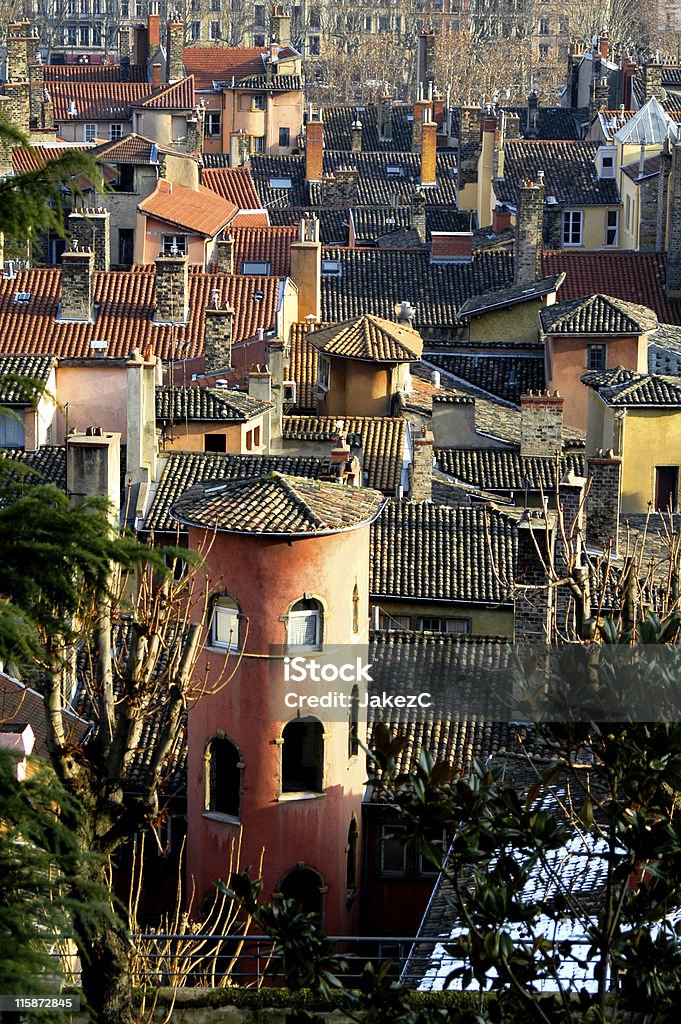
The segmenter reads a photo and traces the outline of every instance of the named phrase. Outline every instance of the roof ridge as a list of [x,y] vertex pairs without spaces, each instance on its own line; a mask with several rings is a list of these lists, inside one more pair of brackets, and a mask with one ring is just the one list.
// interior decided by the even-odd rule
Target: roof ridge
[[[318,516],[318,515],[292,486],[284,475],[275,471],[270,475],[276,480],[279,485],[280,489],[284,490],[287,496],[299,510],[303,512],[306,519],[315,526],[322,527],[327,526],[326,521]],[[301,479],[293,477],[289,479]]]

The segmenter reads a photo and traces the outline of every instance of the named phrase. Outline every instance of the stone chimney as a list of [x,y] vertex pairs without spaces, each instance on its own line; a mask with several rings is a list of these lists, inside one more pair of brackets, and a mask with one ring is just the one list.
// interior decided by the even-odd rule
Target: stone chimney
[[300,223],[299,239],[290,246],[291,262],[290,276],[298,290],[298,322],[309,316],[314,316],[318,321],[321,317],[321,258],[322,248],[320,240],[319,221],[315,216],[302,219]]
[[612,550],[615,555],[618,551],[621,492],[621,460],[615,457],[611,449],[606,452],[599,450],[595,455],[587,457],[587,473],[590,481],[586,499],[586,539],[588,547],[601,551],[612,543]]
[[306,126],[305,158],[306,170],[306,181],[321,181],[323,173],[323,152],[324,144],[323,140],[324,128],[320,112],[319,119],[309,119]]
[[351,129],[351,151],[354,153],[362,153],[362,124],[358,117],[352,124]]
[[388,141],[392,140],[392,108],[393,98],[389,95],[383,95],[379,100],[378,118],[379,122],[379,136],[382,141]]
[[58,316],[58,320],[92,321],[94,309],[94,253],[90,250],[81,251],[75,248],[62,253],[62,293]]
[[465,396],[453,396],[435,395],[432,401],[432,417],[431,424],[434,437],[434,442],[437,447],[481,447],[483,443],[482,436],[476,433],[476,411],[474,398]]
[[598,112],[609,108],[609,79],[604,75],[592,80],[591,95],[590,114],[592,118],[596,116]]
[[521,456],[530,456],[559,457],[562,453],[562,437],[564,400],[556,391],[552,393],[546,392],[530,392],[521,396],[521,429],[520,452]]
[[[76,504],[80,504],[90,497],[106,498],[110,506],[110,517],[113,523],[119,522],[121,485],[120,474],[120,433],[112,433],[104,432],[101,427],[88,427],[84,433],[69,434],[66,439],[66,471],[68,496]],[[155,428],[155,409],[152,423]]]
[[234,312],[228,304],[225,308],[214,307],[205,309],[205,321],[204,350],[205,362],[204,371],[207,375],[231,370],[232,348],[232,339]]
[[422,124],[421,129],[422,134],[421,141],[421,185],[425,187],[431,186],[435,186],[437,182],[437,162],[436,158],[437,148],[437,124],[433,121],[427,121]]
[[182,79],[183,73],[184,24],[180,22],[168,22],[167,33],[167,45],[166,49],[167,57],[167,78],[169,85]]
[[655,59],[643,66],[644,103],[654,96],[662,103],[667,99],[667,91],[662,87],[663,69],[663,65],[659,59]]
[[529,135],[536,135],[538,130],[539,112],[539,98],[537,89],[533,88],[527,98],[527,119],[526,130]]
[[411,501],[432,501],[432,493],[433,450],[434,440],[432,431],[424,427],[422,435],[413,439],[413,460],[411,476]]
[[518,542],[514,580],[516,587],[514,602],[514,633],[516,642],[523,640],[536,643],[547,643],[551,640],[554,605],[554,590],[547,571],[553,552],[555,521],[554,514],[547,514],[542,510],[526,510],[518,524]]
[[13,127],[26,134],[30,131],[30,86],[28,81],[6,81],[3,86],[2,107],[4,116]]
[[188,256],[182,254],[168,255],[160,253],[155,262],[156,304],[154,322],[161,323],[186,323],[188,318]]
[[122,82],[130,82],[131,78],[131,45],[130,26],[124,25],[119,30],[118,36],[119,44],[120,77]]
[[40,127],[44,129],[54,130],[55,126],[54,113],[54,107],[51,96],[48,90],[44,88],[43,93],[43,97],[40,103]]
[[224,238],[217,240],[216,247],[217,258],[216,260],[218,273],[232,275],[234,272],[234,240],[231,234],[227,234]]
[[145,358],[136,348],[127,363],[127,396],[126,419],[127,440],[126,457],[126,477],[132,488],[128,499],[130,504],[126,518],[144,515],[146,507],[150,483],[157,478],[157,442],[155,401],[157,373],[157,360],[154,356]]
[[667,239],[666,295],[668,299],[681,299],[681,143],[675,143],[672,152],[671,170],[668,181],[669,194]]
[[338,167],[334,173],[323,175],[321,185],[322,204],[325,206],[347,208],[355,205],[358,197],[357,179],[358,173],[356,167]]
[[153,63],[151,67],[151,80],[152,90],[157,91],[161,86],[161,63]]
[[430,121],[431,105],[430,101],[419,99],[413,104],[412,141],[412,152],[416,153],[420,153],[422,148],[422,130],[424,122]]
[[193,113],[186,116],[186,126],[185,149],[187,153],[200,153],[203,147],[203,130],[202,123],[198,117]]
[[6,42],[6,78],[8,82],[28,81],[29,48],[31,36],[30,25],[28,21],[10,23],[7,27]]
[[69,233],[72,240],[79,250],[92,250],[94,254],[94,269],[100,271],[110,271],[110,214],[108,209],[100,207],[98,208],[84,208],[72,211],[68,216]]
[[410,225],[412,229],[417,231],[420,241],[425,244],[427,239],[426,218],[426,199],[422,190],[418,187],[412,194],[410,198]]
[[660,169],[657,178],[657,194],[655,206],[656,212],[656,232],[655,251],[662,252],[667,249],[667,229],[668,191],[672,166],[673,146],[667,138],[660,153]]
[[417,87],[426,91],[434,79],[435,65],[435,35],[432,33],[423,33],[418,36],[417,47],[416,74]]
[[466,185],[477,182],[478,160],[482,146],[482,133],[483,111],[478,107],[460,107],[460,114],[458,164],[457,189],[460,193]]
[[519,191],[515,230],[514,253],[514,284],[530,284],[541,278],[542,231],[544,190],[543,180],[538,183],[525,180]]
[[276,4],[273,10],[271,20],[271,29],[273,39],[283,47],[290,46],[291,40],[290,15],[284,9],[282,5]]

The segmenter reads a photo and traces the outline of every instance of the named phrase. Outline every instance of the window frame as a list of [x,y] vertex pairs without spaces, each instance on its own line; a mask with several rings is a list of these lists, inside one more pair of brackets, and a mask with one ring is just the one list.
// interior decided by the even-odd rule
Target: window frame
[[[229,594],[224,593],[215,596],[213,600],[210,622],[209,646],[218,649],[229,652],[236,652],[240,650],[241,614],[238,602]],[[228,629],[225,636],[224,627],[231,621],[232,625]],[[223,617],[227,622],[221,624]],[[218,634],[223,631],[223,638]],[[220,614],[222,608],[224,615]]]
[[[288,611],[286,625],[286,649],[297,652],[306,651],[318,651],[323,649],[323,609],[321,603],[314,597],[309,598],[305,597],[293,603]],[[314,621],[314,640],[313,644],[303,643],[295,643],[292,639],[292,623],[308,620]],[[301,609],[296,610],[296,606],[303,603],[313,603],[317,606],[313,608]]]
[[112,122],[109,126],[109,137],[110,141],[118,141],[123,138],[123,123],[119,122]]
[[287,126],[280,126],[278,132],[278,144],[280,148],[290,148],[291,142],[290,140],[291,136],[291,129]]
[[[611,247],[619,245],[619,225],[620,227],[619,209],[606,210],[606,227],[605,246]],[[614,225],[609,223],[610,219],[614,214]]]
[[97,137],[97,123],[86,123],[83,130],[84,132],[84,141],[87,143],[96,141]]
[[[584,211],[579,209],[567,209],[563,210],[562,221],[562,247],[583,247],[584,223]],[[575,224],[578,224],[578,240],[575,240]]]
[[316,384],[319,389],[327,393],[330,389],[330,376],[331,362],[327,357],[320,353],[318,356],[317,369],[317,377]]
[[599,371],[607,369],[607,347],[605,343],[587,344],[586,351],[586,369],[589,371]]
[[[164,255],[188,255],[188,234],[163,234],[161,250]],[[178,252],[173,252],[174,247]],[[181,241],[181,246],[177,243]]]
[[[238,822],[241,816],[242,776],[244,766],[241,753],[237,744],[224,734],[218,733],[209,739],[204,748],[203,760],[204,764],[204,805],[203,814],[210,817]],[[236,806],[228,810],[215,806],[218,786],[218,780],[214,777],[220,766],[218,762],[218,745],[230,748],[234,762],[233,767],[238,774],[233,780],[236,790]],[[221,756],[225,757],[226,750]]]
[[205,113],[205,122],[204,120],[205,129],[204,134],[211,138],[221,137],[222,128],[221,121],[221,112],[214,110],[207,110]]

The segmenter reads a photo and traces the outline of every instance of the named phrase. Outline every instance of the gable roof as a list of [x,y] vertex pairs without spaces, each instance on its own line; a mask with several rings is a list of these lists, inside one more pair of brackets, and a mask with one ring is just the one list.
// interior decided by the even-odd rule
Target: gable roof
[[357,318],[314,331],[309,336],[310,343],[320,352],[342,358],[378,363],[409,362],[420,356],[422,348],[422,340],[419,334],[411,328],[381,318],[370,314],[366,314]]
[[23,354],[0,355],[0,404],[24,406],[32,404],[31,398],[26,394],[26,390],[16,380],[8,379],[10,377],[30,378],[43,384],[47,384],[51,373],[57,361],[50,355],[34,355],[29,353]]
[[434,450],[438,466],[444,473],[465,484],[496,493],[531,491],[555,492],[559,481],[568,472],[573,472],[576,476],[585,477],[585,458],[582,452],[568,453],[559,461],[549,456],[522,456],[518,450],[489,449],[473,449],[442,447]]
[[600,371],[584,374],[581,379],[588,386],[596,390],[603,401],[607,406],[626,407],[630,406],[652,408],[673,407],[681,411],[681,378],[657,374],[643,374],[617,367],[613,370]]
[[372,544],[370,592],[375,597],[392,597],[401,599],[510,605],[516,545],[516,530],[512,521],[493,510],[466,506],[451,507],[422,502],[392,500],[387,502],[372,528]]
[[553,305],[540,310],[540,321],[543,332],[547,334],[567,334],[581,336],[609,334],[622,335],[639,335],[657,329],[658,323],[656,315],[648,308],[603,294],[595,294],[583,298],[570,300]]
[[265,262],[269,264],[269,273],[281,277],[287,277],[290,272],[291,256],[290,258],[291,244],[298,239],[298,230],[296,226],[263,226],[241,227],[239,218],[229,227],[234,245],[234,268],[237,273],[243,272],[243,262]]
[[247,394],[226,389],[179,386],[177,387],[156,387],[156,420],[180,422],[184,421],[195,422],[218,421],[244,422],[263,413],[272,407],[271,403],[251,397]]
[[251,210],[260,208],[260,201],[255,189],[249,167],[226,167],[210,168],[203,166],[201,172],[201,181],[204,186],[235,205],[240,209]]
[[504,152],[503,178],[495,178],[493,184],[494,191],[497,201],[517,206],[520,187],[525,180],[536,181],[540,170],[544,172],[545,197],[554,196],[559,205],[589,206],[594,205],[620,205],[620,199],[615,179],[603,179],[598,177],[594,161],[598,147],[598,142],[577,141],[506,140]]
[[370,523],[379,511],[385,499],[378,491],[271,472],[267,475],[245,480],[212,481],[197,485],[183,495],[171,510],[171,514],[182,523],[229,533],[269,536],[320,536],[350,530]]
[[105,163],[118,164],[154,165],[158,163],[159,153],[174,153],[175,151],[167,147],[160,146],[154,141],[133,132],[117,140],[106,142],[89,150],[90,154],[98,160]]
[[233,204],[201,185],[196,190],[159,179],[153,192],[138,204],[138,210],[152,217],[207,237],[212,238],[230,221],[237,211]]
[[[158,109],[191,110],[195,107],[193,78],[189,78],[173,85],[163,86],[153,93],[151,84],[144,82],[59,81],[50,85],[49,89],[54,107],[55,122],[86,122],[129,120],[133,106]],[[69,114],[70,103],[75,104],[76,114]]]
[[84,144],[71,145],[55,141],[54,145],[31,145],[27,147],[19,146],[12,148],[11,153],[12,170],[18,174],[25,173],[43,168],[46,162],[56,159],[73,150],[92,152],[94,147]]
[[544,355],[529,356],[524,354],[514,354],[505,349],[494,352],[430,352],[425,357],[428,362],[457,378],[466,381],[491,395],[515,404],[519,403],[521,395],[531,390],[544,390],[546,386]]
[[661,144],[667,139],[676,143],[678,136],[678,126],[676,122],[665,110],[654,95],[615,132],[614,137],[620,144]]
[[411,152],[412,144],[412,128],[413,114],[411,104],[391,103],[391,139],[381,139],[379,135],[378,118],[378,107],[373,103],[362,106],[350,105],[323,105],[323,115],[325,144],[329,149],[343,151],[351,150],[352,137],[351,126],[358,119],[362,126],[362,149],[367,152],[390,151],[396,152],[400,151]]
[[202,89],[211,88],[214,81],[234,77],[238,79],[253,74],[260,74],[263,70],[263,47],[253,47],[185,46],[183,50],[183,62],[186,73],[194,75],[197,88]]

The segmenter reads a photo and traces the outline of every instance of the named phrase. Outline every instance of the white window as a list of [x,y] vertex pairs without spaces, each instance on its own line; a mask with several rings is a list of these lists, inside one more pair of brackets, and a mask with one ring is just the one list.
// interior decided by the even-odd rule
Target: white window
[[264,275],[266,276],[270,274],[270,263],[266,261],[242,261],[242,274],[247,275]]
[[117,140],[123,138],[123,127],[122,123],[111,123],[110,126],[110,140]]
[[419,628],[421,631],[434,632],[442,632],[452,634],[467,634],[469,631],[469,622],[467,619],[438,617],[422,617],[419,621]]
[[391,631],[402,632],[411,630],[411,617],[408,615],[393,615],[385,612],[381,615],[380,628],[384,630]]
[[322,639],[322,612],[320,604],[316,600],[304,598],[293,604],[288,616],[287,643],[289,648],[293,647],[311,649],[320,649]]
[[583,212],[579,210],[566,210],[563,214],[563,246],[579,246],[583,244]]
[[257,110],[264,111],[266,106],[266,99],[264,94],[255,94],[252,98],[252,109]]
[[615,156],[614,149],[603,147],[599,150],[598,157],[598,161],[600,165],[599,173],[601,178],[606,179],[613,179],[615,176]]
[[606,217],[606,235],[605,244],[608,246],[616,246],[618,242],[619,216],[619,210],[608,210]]
[[239,644],[239,609],[235,600],[226,595],[217,598],[214,605],[211,634],[211,645],[229,650],[238,650]]
[[187,255],[187,235],[162,235],[163,239],[162,250],[164,255]]
[[322,390],[326,392],[330,389],[330,360],[321,354],[318,357],[317,380],[317,386]]
[[84,136],[85,142],[92,142],[96,140],[97,136],[97,124],[86,124],[84,127]]
[[206,119],[205,123],[206,127],[206,134],[209,136],[220,136],[221,132],[221,117],[220,112],[212,111],[208,111],[206,115]]

